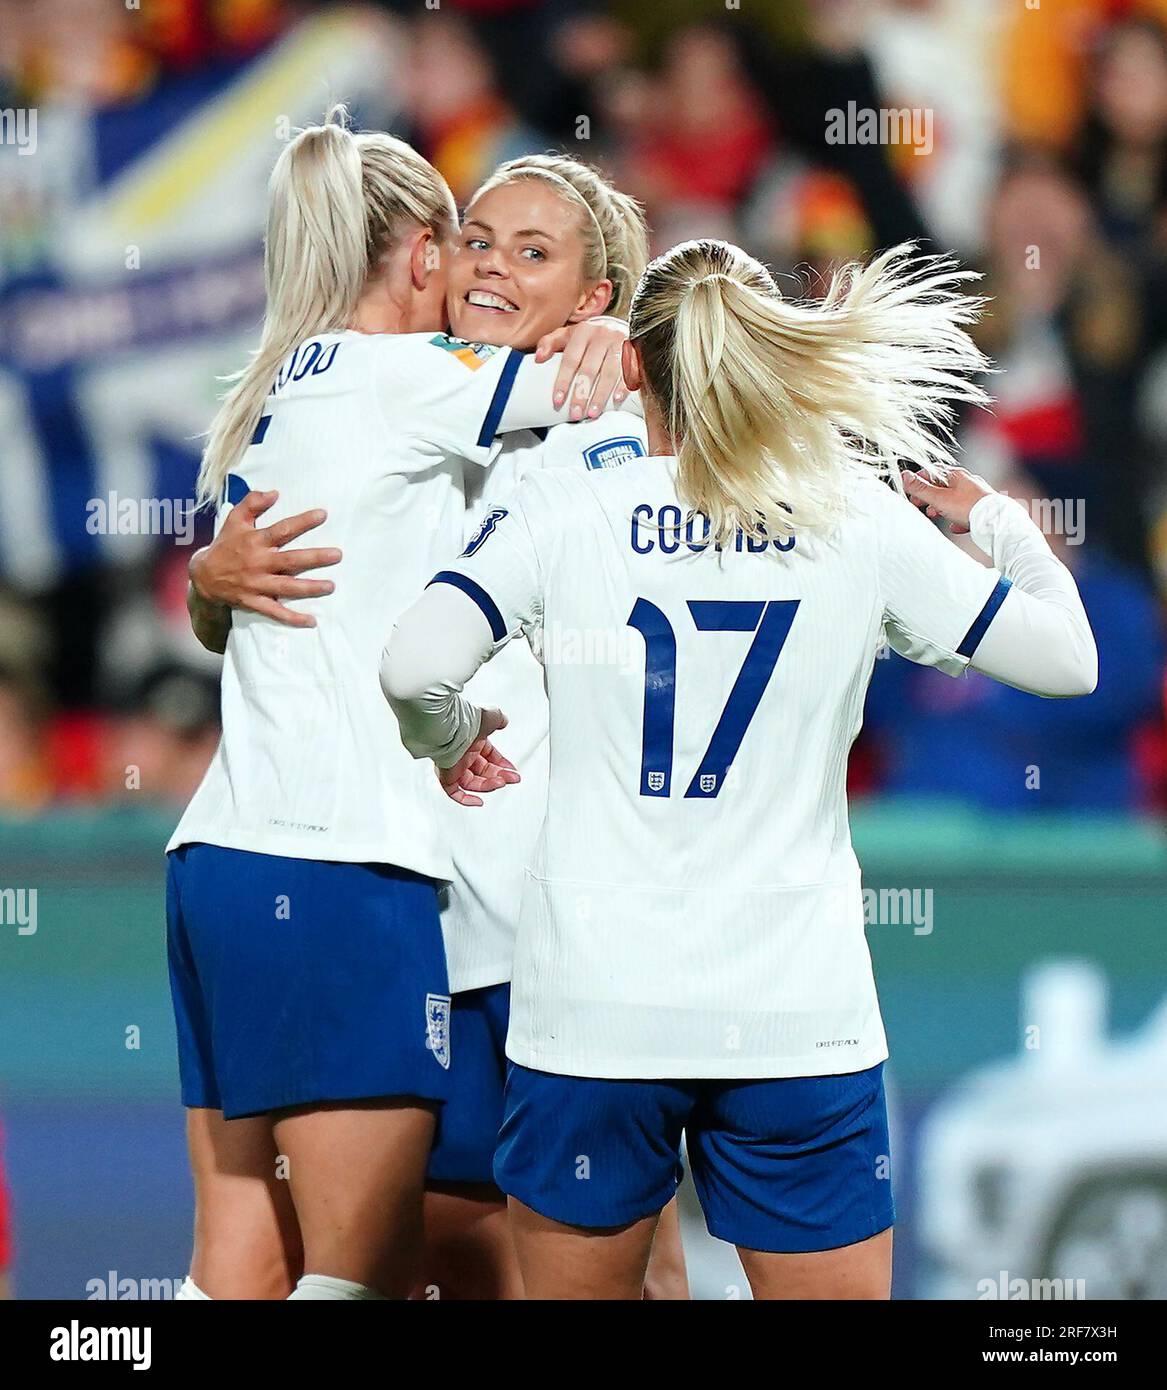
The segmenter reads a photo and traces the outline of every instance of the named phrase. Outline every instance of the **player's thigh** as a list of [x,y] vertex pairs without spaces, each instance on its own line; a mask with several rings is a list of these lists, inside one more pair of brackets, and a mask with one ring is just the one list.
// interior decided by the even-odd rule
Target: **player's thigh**
[[679,1151],[682,1131],[693,1100],[684,1083],[598,1079],[563,1076],[512,1065],[508,1074],[503,1119],[495,1161],[495,1179],[509,1197],[518,1258],[528,1298],[641,1298],[649,1255],[660,1212],[675,1195],[680,1173]]
[[205,1080],[194,1066],[205,1059],[218,1100],[187,1099],[187,1104],[218,1104],[228,1118],[362,1099],[414,1095],[428,1102],[444,1100],[449,1088],[448,987],[435,883],[393,866],[296,859],[201,845],[189,846],[180,867],[182,941],[196,987],[179,996],[202,1026],[191,1030],[199,1044],[187,1067],[195,1079]]
[[[699,1199],[711,1234],[757,1256],[751,1263],[756,1270],[789,1271],[785,1278],[803,1289],[816,1269],[825,1288],[853,1287],[853,1297],[886,1297],[890,1276],[890,1231],[895,1215],[890,1181],[887,1115],[881,1064],[859,1072],[830,1076],[708,1082],[687,1131],[687,1150]],[[766,1278],[758,1297],[773,1297],[774,1278]]]
[[524,1291],[504,1195],[493,1183],[481,1184],[465,1183],[443,1184],[427,1182],[424,1204],[425,1251],[420,1282],[414,1296],[421,1299],[490,1300],[521,1300]]
[[561,1223],[539,1214],[515,1198],[510,1199],[510,1217],[527,1299],[536,1300],[641,1300],[659,1212],[615,1228],[582,1228]]
[[274,1134],[280,1153],[284,1156],[303,1242],[305,1272],[329,1275],[369,1286],[390,1297],[406,1297],[417,1274],[422,1240],[422,1206],[426,1164],[435,1129],[435,1105],[410,1096],[328,1103],[281,1112],[275,1117]]
[[893,1231],[889,1228],[858,1243],[837,1249],[795,1254],[756,1251],[739,1246],[738,1252],[755,1298],[770,1300],[883,1300],[891,1297]]
[[187,1110],[188,1145],[196,1197],[195,1238],[190,1275],[199,1288],[213,1298],[285,1299],[300,1275],[301,1247],[300,1234],[287,1182],[281,1177],[271,1120],[265,1116],[225,1121],[221,1111],[201,1108]]

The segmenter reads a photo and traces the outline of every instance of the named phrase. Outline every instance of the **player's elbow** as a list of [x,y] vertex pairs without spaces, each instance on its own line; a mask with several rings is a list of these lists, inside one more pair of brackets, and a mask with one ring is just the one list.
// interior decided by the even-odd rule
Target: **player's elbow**
[[1048,695],[1058,698],[1076,698],[1092,694],[1098,686],[1098,652],[1093,636],[1088,631],[1065,651],[1052,680]]
[[383,651],[380,666],[380,683],[385,698],[394,709],[416,702],[425,693],[426,683],[414,665],[406,656],[395,634]]
[[1070,688],[1066,692],[1067,697],[1078,697],[1090,695],[1097,689],[1098,679],[1098,666],[1096,658],[1089,666],[1084,666],[1076,674],[1076,678],[1070,682]]
[[380,667],[380,682],[383,693],[397,720],[402,744],[414,759],[428,757],[429,751],[420,724],[420,701],[427,690],[417,672],[413,662],[404,656],[395,634],[383,651]]

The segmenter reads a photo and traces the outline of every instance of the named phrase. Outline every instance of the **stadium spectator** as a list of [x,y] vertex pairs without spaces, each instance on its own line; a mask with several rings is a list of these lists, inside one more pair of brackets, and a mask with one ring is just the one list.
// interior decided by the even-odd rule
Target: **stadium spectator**
[[734,43],[719,27],[702,26],[680,31],[667,45],[660,73],[649,90],[639,135],[622,160],[623,185],[647,204],[650,222],[661,209],[680,203],[696,205],[700,212],[731,213],[750,191],[762,165],[773,147],[774,139],[759,96],[746,75]]
[[1089,520],[1091,544],[1105,546],[1120,565],[1148,572],[1150,492],[1157,463],[1141,425],[1139,405],[1152,353],[1162,345],[1167,328],[1162,271],[1122,256],[1103,241],[1083,188],[1053,158],[1023,151],[1008,162],[990,213],[989,269],[984,291],[994,300],[981,339],[1002,372],[992,383],[997,402],[991,426],[1010,457],[1037,481],[1047,497],[1079,498]]
[[466,19],[453,13],[431,12],[417,17],[411,25],[405,108],[412,143],[443,172],[457,199],[464,201],[498,164],[546,144],[546,137],[524,126],[509,101],[502,96],[489,55]]
[[1123,251],[1146,252],[1153,241],[1161,253],[1167,246],[1167,28],[1149,19],[1130,19],[1115,27],[1106,37],[1095,65],[1091,105],[1081,137],[1079,163],[1106,241]]

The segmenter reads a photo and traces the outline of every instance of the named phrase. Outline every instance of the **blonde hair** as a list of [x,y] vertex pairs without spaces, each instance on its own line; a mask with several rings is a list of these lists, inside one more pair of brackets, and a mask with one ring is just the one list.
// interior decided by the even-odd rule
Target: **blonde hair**
[[755,538],[829,529],[845,509],[847,477],[859,466],[900,481],[898,462],[908,460],[941,477],[953,461],[954,402],[988,404],[987,394],[971,377],[989,365],[963,327],[976,320],[985,301],[962,293],[962,284],[977,277],[946,257],[916,257],[911,243],[887,250],[865,265],[851,264],[835,272],[821,301],[785,301],[768,269],[737,247],[715,239],[686,242],[651,262],[636,292],[630,315],[630,336],[640,347],[648,391],[660,407],[678,456],[678,492],[687,507],[708,517],[714,538],[725,543],[740,529]]
[[648,263],[648,234],[643,212],[638,201],[616,189],[596,168],[562,155],[529,155],[506,162],[476,191],[472,202],[493,189],[523,180],[539,180],[551,186],[563,200],[582,208],[581,231],[585,247],[582,275],[586,284],[608,279],[612,282],[612,297],[606,312],[614,317],[627,318],[635,288]]
[[383,133],[353,134],[347,127],[347,111],[339,104],[328,111],[324,124],[303,129],[283,149],[271,174],[265,251],[266,309],[260,344],[247,367],[227,380],[233,382],[210,429],[198,478],[199,502],[212,502],[248,446],[282,361],[310,335],[342,329],[350,320],[370,277],[375,275],[385,254],[412,228],[430,228],[441,243],[456,234],[458,211],[443,177],[407,143]]

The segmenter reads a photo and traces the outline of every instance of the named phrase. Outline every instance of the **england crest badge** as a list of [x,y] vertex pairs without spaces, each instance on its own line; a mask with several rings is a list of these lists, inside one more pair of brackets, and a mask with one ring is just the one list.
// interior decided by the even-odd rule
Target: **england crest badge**
[[473,556],[481,547],[494,531],[497,525],[509,514],[507,508],[495,507],[488,512],[479,525],[463,552],[460,558],[467,558]]
[[426,1046],[441,1066],[448,1071],[450,1064],[450,1033],[449,1029],[451,1001],[449,996],[429,993],[426,997],[425,1005],[426,1023]]

